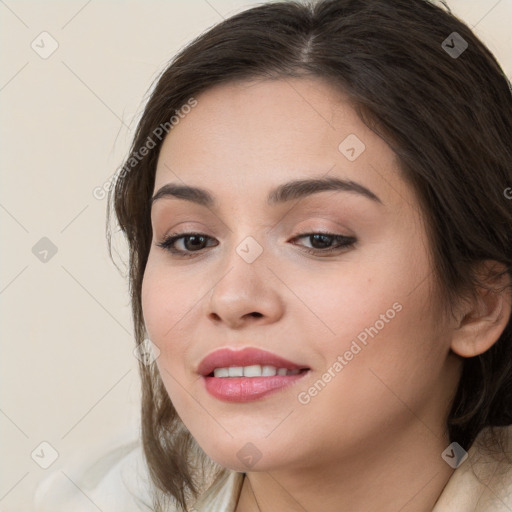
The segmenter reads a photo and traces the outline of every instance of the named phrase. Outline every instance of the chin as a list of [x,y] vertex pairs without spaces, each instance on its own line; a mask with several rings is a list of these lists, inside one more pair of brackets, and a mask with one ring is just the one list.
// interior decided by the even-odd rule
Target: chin
[[290,454],[289,448],[280,444],[276,447],[268,440],[244,435],[227,441],[221,442],[210,437],[206,443],[198,443],[207,456],[221,466],[231,470],[240,472],[257,471],[266,471],[276,469],[284,464],[292,463],[292,461],[286,460],[286,456]]

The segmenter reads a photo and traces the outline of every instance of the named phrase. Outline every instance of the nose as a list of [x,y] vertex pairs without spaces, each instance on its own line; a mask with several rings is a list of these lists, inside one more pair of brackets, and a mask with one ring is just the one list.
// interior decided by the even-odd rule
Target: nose
[[258,324],[264,325],[276,322],[284,315],[284,303],[281,291],[282,284],[267,266],[268,262],[262,254],[254,261],[248,264],[234,249],[221,268],[220,277],[216,277],[217,282],[211,291],[207,305],[207,315],[214,324],[224,324],[231,329],[240,329],[247,325]]

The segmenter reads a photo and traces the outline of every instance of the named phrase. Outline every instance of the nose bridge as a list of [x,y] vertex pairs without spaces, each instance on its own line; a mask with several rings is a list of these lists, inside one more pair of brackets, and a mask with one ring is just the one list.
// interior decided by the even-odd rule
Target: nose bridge
[[[233,292],[241,298],[245,295],[259,291],[262,283],[268,284],[268,272],[263,241],[259,241],[254,236],[245,234],[248,230],[241,230],[241,236],[233,233],[233,242],[225,255],[225,260],[222,265],[225,271],[222,278],[215,287],[218,291],[223,288],[229,288],[233,287]],[[257,236],[260,240],[262,236]]]
[[[223,272],[213,287],[208,306],[208,313],[233,325],[238,324],[244,316],[261,317],[267,317],[267,320],[277,318],[282,314],[283,304],[271,272],[267,267],[268,259],[263,245],[263,241],[257,240],[255,236],[247,234],[247,229],[242,229],[232,235],[233,242],[228,253],[224,255],[225,259],[221,265]],[[259,239],[262,235],[256,235]],[[237,237],[239,241],[235,241]]]
[[229,236],[229,246],[233,253],[227,255],[227,264],[231,266],[234,264],[243,268],[241,261],[249,268],[255,263],[260,262],[266,260],[265,253],[268,248],[268,238],[269,230],[265,228],[264,222],[258,220],[258,212],[250,209],[250,205],[238,204],[229,214],[234,221],[231,226]]

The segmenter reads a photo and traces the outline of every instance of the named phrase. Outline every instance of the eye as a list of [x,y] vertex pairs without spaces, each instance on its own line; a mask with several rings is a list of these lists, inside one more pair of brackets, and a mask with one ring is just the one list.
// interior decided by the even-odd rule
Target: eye
[[[188,257],[194,256],[193,252],[198,252],[204,249],[206,240],[213,240],[212,238],[204,234],[198,233],[184,233],[180,234],[171,234],[167,236],[160,242],[155,245],[166,250],[173,254]],[[179,241],[181,242],[185,250],[176,248],[175,245]]]
[[317,255],[328,254],[335,252],[340,252],[354,245],[357,240],[356,238],[327,232],[314,232],[312,233],[306,233],[296,236],[291,240],[296,240],[306,238],[310,240],[312,247],[304,247],[304,250],[309,253]]
[[[194,253],[198,253],[207,247],[206,242],[214,239],[202,233],[184,233],[178,234],[174,233],[167,236],[160,242],[155,245],[177,256],[189,257],[193,257]],[[309,238],[314,247],[302,247],[306,252],[317,255],[329,254],[335,252],[340,252],[352,246],[357,242],[356,238],[332,233],[322,232],[314,232],[301,234],[293,238],[292,241],[304,238]],[[182,243],[183,249],[176,248],[176,242]],[[331,244],[336,241],[335,245]],[[218,245],[218,243],[212,245]]]

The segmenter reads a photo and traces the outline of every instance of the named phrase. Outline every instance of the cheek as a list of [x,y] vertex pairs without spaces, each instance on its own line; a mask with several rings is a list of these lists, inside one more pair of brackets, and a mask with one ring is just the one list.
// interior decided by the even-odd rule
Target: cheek
[[190,286],[180,283],[178,279],[174,279],[172,273],[163,268],[161,263],[153,261],[150,255],[145,271],[141,291],[141,300],[145,326],[150,340],[157,345],[163,355],[172,348],[179,351],[179,340],[185,338],[181,335],[186,323],[187,314],[193,307],[195,295],[190,293]]
[[298,281],[293,290],[299,295],[315,314],[316,320],[312,317],[308,331],[313,335],[313,327],[317,330],[322,340],[323,349],[329,348],[337,352],[348,350],[352,340],[357,337],[363,343],[379,333],[389,330],[388,326],[396,320],[402,308],[404,294],[400,289],[400,284],[390,278],[389,269],[380,263],[362,265],[356,264],[340,268],[338,277],[330,276],[323,281],[315,280],[315,283],[301,287]]
[[429,306],[432,279],[428,259],[420,244],[416,247],[403,247],[399,250],[381,248],[378,257],[369,259],[365,265],[353,264],[335,283],[323,288],[323,294],[314,296],[312,308],[330,329],[317,346],[318,351],[323,352],[327,367],[333,364],[337,357],[346,353],[350,366],[363,366],[365,377],[369,376],[369,367],[376,368],[393,377],[401,372],[405,380],[409,378],[412,370],[429,367],[440,368],[446,343],[437,335],[440,331],[440,320]]
[[159,341],[161,336],[163,311],[166,303],[166,289],[160,285],[154,267],[151,263],[151,257],[146,266],[141,289],[141,302],[144,322],[148,335],[152,342],[157,344],[162,351]]
[[190,292],[186,293],[164,270],[150,258],[145,270],[141,292],[141,300],[145,326],[149,339],[160,349],[160,355],[156,360],[156,364],[167,392],[175,407],[179,409],[183,396],[183,385],[185,378],[184,354],[187,348],[186,337],[183,331],[187,312],[193,307],[188,304]]
[[427,267],[415,267],[405,261],[396,261],[396,269],[401,268],[401,272],[394,272],[392,267],[382,267],[380,273],[373,273],[370,278],[359,278],[359,284],[367,286],[357,288],[357,278],[345,283],[344,294],[339,293],[335,301],[339,309],[337,318],[334,311],[330,312],[336,334],[322,349],[325,355],[326,370],[336,374],[335,382],[319,401],[319,408],[328,407],[328,403],[335,403],[339,414],[350,414],[357,410],[369,416],[382,417],[408,411],[403,404],[414,409],[420,408],[440,380],[447,346],[444,340],[436,335],[440,332],[439,322],[433,311],[427,306],[431,291],[428,278],[422,282],[427,273]]

